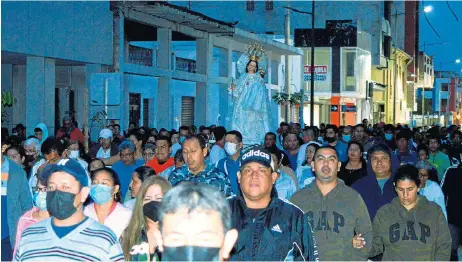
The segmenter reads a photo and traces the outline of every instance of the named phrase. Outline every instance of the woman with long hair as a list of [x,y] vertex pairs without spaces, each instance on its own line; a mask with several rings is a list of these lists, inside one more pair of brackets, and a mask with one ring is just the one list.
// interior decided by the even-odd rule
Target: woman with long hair
[[91,174],[92,183],[90,189],[90,195],[94,203],[92,203],[85,207],[84,212],[85,215],[95,220],[111,229],[116,235],[118,239],[127,226],[132,216],[132,211],[121,203],[120,182],[118,175],[114,170],[105,167],[94,171]]
[[125,258],[128,261],[137,261],[141,260],[141,256],[146,255],[146,253],[142,254],[133,251],[138,251],[140,246],[148,244],[149,246],[149,261],[156,261],[151,258],[158,257],[158,255],[156,251],[157,243],[153,236],[154,236],[153,232],[158,229],[156,220],[152,215],[154,210],[163,197],[172,187],[170,183],[165,178],[158,176],[152,176],[145,180],[142,184],[134,206],[133,215],[121,238],[121,242]]
[[139,194],[142,183],[150,177],[156,175],[155,171],[150,167],[146,166],[140,166],[134,170],[131,181],[129,187],[131,200],[125,201],[124,205],[132,210],[133,210],[134,207],[136,202],[136,198]]

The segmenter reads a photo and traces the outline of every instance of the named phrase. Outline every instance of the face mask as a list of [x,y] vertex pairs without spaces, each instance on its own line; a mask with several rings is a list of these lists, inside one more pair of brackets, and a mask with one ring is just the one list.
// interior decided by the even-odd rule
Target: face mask
[[393,136],[393,134],[385,133],[385,139],[388,141],[392,140]]
[[229,156],[234,155],[237,151],[237,144],[233,143],[227,142],[224,147],[225,151]]
[[26,155],[25,159],[25,163],[33,163],[31,162],[35,161],[35,156],[31,155]]
[[58,189],[54,191],[48,191],[46,196],[47,208],[51,216],[52,216],[60,220],[66,219],[73,215],[77,210],[75,206],[74,207],[74,202],[76,195],[68,192],[59,191]]
[[143,205],[143,212],[144,216],[155,222],[159,221],[158,220],[158,209],[160,205],[160,202],[158,201],[151,201]]
[[331,143],[335,142],[336,138],[334,137],[326,137],[327,138],[323,139],[329,143]]
[[191,246],[168,247],[164,246],[164,249],[162,253],[162,260],[165,261],[218,261],[220,248],[207,247]]
[[349,142],[351,139],[351,135],[342,135],[342,137],[345,142]]
[[74,159],[78,158],[80,155],[80,151],[78,150],[71,150],[69,156],[69,158]]
[[33,196],[33,201],[36,207],[37,207],[42,211],[46,211],[47,209],[47,193],[45,192],[35,192]]
[[93,200],[96,204],[102,204],[107,203],[111,199],[113,194],[111,192],[113,188],[105,185],[99,184],[95,185],[92,185],[90,189],[90,195]]
[[184,140],[185,142],[185,137],[184,136],[180,136],[179,140],[180,144],[183,144]]

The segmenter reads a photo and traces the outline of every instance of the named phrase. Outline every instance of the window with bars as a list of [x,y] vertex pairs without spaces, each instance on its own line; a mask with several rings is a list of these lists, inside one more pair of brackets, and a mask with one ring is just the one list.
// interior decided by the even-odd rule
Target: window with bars
[[265,10],[268,11],[273,11],[274,7],[273,4],[273,0],[266,0],[265,5]]
[[195,98],[193,97],[183,96],[182,98],[181,117],[181,125],[183,125],[190,126],[194,124],[194,117],[195,119],[194,112],[194,106]]
[[249,11],[254,11],[255,9],[255,1],[253,0],[247,0],[246,3],[246,10]]
[[148,127],[149,127],[149,105],[150,99],[143,99],[143,126]]

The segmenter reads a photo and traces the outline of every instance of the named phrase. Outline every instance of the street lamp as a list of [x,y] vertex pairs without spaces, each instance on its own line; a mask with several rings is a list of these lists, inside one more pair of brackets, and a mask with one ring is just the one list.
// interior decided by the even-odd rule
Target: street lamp
[[433,9],[434,8],[430,5],[431,6],[425,6],[423,10],[425,13],[428,13],[432,11]]
[[457,64],[461,62],[461,60],[460,59],[456,59],[455,62],[456,64],[457,62]]

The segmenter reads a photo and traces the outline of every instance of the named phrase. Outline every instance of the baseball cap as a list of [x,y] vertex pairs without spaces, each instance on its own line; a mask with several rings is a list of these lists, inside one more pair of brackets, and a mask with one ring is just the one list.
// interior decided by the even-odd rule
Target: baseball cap
[[106,128],[105,128],[101,130],[99,134],[99,138],[103,138],[105,139],[112,138],[113,136],[113,134],[111,130]]
[[241,160],[241,166],[245,166],[247,164],[252,162],[256,162],[261,164],[266,167],[272,167],[272,159],[271,154],[265,147],[261,146],[253,146],[249,149],[242,155]]
[[71,175],[84,187],[88,186],[88,177],[85,170],[83,168],[78,162],[72,159],[61,159],[58,163],[54,164],[47,165],[43,170],[41,174],[41,176],[44,180],[48,180],[51,175],[52,174],[56,172],[63,172],[67,173]]

